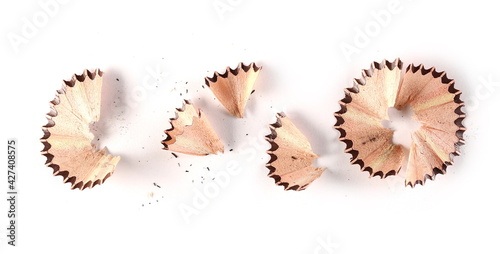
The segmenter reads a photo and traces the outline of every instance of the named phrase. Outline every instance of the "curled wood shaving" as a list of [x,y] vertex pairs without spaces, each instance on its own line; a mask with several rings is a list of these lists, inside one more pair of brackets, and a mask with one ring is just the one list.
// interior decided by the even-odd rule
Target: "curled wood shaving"
[[382,120],[388,120],[387,109],[392,106],[400,110],[407,106],[411,107],[417,119],[421,123],[421,127],[413,133],[406,172],[406,179],[405,184],[413,187],[417,184],[423,185],[427,179],[433,180],[437,174],[444,174],[448,165],[452,165],[453,159],[450,155],[459,155],[458,147],[464,143],[463,136],[465,129],[462,123],[465,115],[461,110],[464,104],[460,97],[461,92],[454,87],[455,82],[447,77],[445,72],[437,72],[435,68],[425,69],[423,65],[411,65],[407,67],[406,72],[402,74],[402,62],[397,58],[394,62],[384,61],[380,63],[374,62],[369,70],[363,70],[361,79],[355,79],[353,88],[345,89],[345,98],[340,101],[341,109],[334,114],[337,120],[335,127],[340,133],[340,140],[346,144],[346,152],[352,154],[351,163],[360,165],[362,171],[368,171],[372,177],[377,175],[382,178],[397,174],[401,168],[404,158],[404,152],[402,146],[392,144],[393,131],[382,127]]
[[99,121],[100,116],[101,100],[102,78],[103,73],[99,70],[92,72],[86,69],[82,75],[74,75],[70,81],[64,81],[62,89],[57,91],[55,99],[51,101],[51,112],[47,114],[48,122],[43,128],[44,136],[40,139],[44,147],[42,154],[47,158],[46,165],[52,168],[54,175],[63,177],[65,183],[70,182],[72,189],[86,189],[102,183],[112,175],[120,157],[115,157],[107,153],[106,147],[99,150],[91,143],[95,136],[91,133],[89,124]]

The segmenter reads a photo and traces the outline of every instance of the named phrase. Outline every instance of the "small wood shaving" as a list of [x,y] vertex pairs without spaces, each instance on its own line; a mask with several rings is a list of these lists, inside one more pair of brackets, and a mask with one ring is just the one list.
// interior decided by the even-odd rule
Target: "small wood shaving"
[[240,62],[238,66],[235,70],[227,67],[225,72],[222,74],[215,72],[212,78],[206,77],[205,80],[205,84],[209,87],[220,102],[227,109],[229,113],[239,118],[243,118],[246,105],[249,97],[253,92],[254,85],[262,67],[258,67],[254,62],[247,66]]
[[308,140],[282,112],[277,115],[277,122],[270,126],[271,134],[266,136],[266,140],[271,144],[271,148],[266,152],[272,157],[266,166],[270,171],[268,175],[275,180],[276,185],[284,186],[285,190],[294,190],[298,191],[306,189],[313,181],[320,177],[326,168],[316,168],[311,165],[318,156],[314,153]]
[[167,138],[162,142],[165,150],[168,150],[182,153],[201,156],[212,154],[223,153],[224,149],[224,146],[204,115],[201,110],[197,110],[189,101],[185,100],[182,108],[176,110],[176,117],[170,119],[171,127],[165,131]]

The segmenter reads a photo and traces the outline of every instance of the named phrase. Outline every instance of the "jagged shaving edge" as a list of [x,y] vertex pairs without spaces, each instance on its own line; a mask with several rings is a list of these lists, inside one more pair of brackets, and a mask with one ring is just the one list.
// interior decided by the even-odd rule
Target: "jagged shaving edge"
[[277,119],[275,123],[269,125],[270,130],[272,134],[265,136],[266,140],[270,143],[271,147],[270,149],[266,151],[269,156],[270,154],[271,159],[267,162],[266,166],[269,170],[268,176],[274,179],[276,185],[283,186],[285,190],[291,190],[300,191],[306,189],[309,185],[309,183],[302,186],[296,185],[292,186],[287,182],[281,182],[281,178],[279,175],[275,175],[276,168],[272,164],[272,162],[276,161],[277,157],[274,153],[280,146],[274,141],[277,137],[276,129],[282,127],[281,119],[287,116],[282,112],[277,114]]
[[263,66],[259,67],[253,62],[252,61],[249,65],[245,65],[241,61],[235,69],[231,69],[228,65],[225,72],[221,74],[217,72],[214,72],[214,74],[212,78],[208,77],[205,78],[205,83],[209,88],[211,84],[212,83],[216,83],[219,77],[222,78],[227,78],[229,74],[230,73],[236,76],[240,71],[241,70],[245,72],[248,72],[251,68],[255,72],[257,72],[263,68],[261,67]]
[[418,184],[424,185],[427,179],[434,180],[438,174],[445,174],[448,166],[453,164],[454,156],[460,156],[460,146],[464,145],[465,143],[463,135],[466,130],[466,128],[463,123],[466,115],[462,110],[464,106],[464,101],[460,97],[463,92],[455,88],[455,82],[453,79],[449,79],[445,71],[437,72],[434,66],[426,70],[423,64],[416,66],[412,64],[407,67],[405,74],[410,71],[413,73],[420,71],[422,75],[431,75],[435,78],[440,78],[443,85],[448,85],[448,92],[454,95],[453,101],[458,105],[453,112],[458,116],[454,121],[454,123],[458,128],[454,135],[458,138],[458,141],[454,143],[455,150],[449,154],[450,161],[444,161],[440,168],[434,167],[432,175],[425,174],[423,181],[419,180],[415,181],[415,183],[407,182],[405,179],[405,186],[409,186],[413,188]]
[[[369,77],[373,74],[374,68],[380,70],[386,65],[391,71],[396,67],[402,70],[402,63],[398,57],[393,63],[383,59],[382,64],[375,62],[372,63],[370,69],[362,71],[362,79],[355,79],[353,87],[344,89],[345,98],[339,101],[341,109],[334,114],[337,121],[333,128],[338,130],[340,134],[339,140],[345,143],[346,147],[345,152],[352,155],[350,162],[353,164],[358,164],[362,171],[366,171],[370,173],[370,176],[374,176],[378,175],[382,178],[399,173],[393,170],[384,175],[382,171],[374,172],[373,173],[371,167],[365,167],[362,159],[358,159],[357,156],[359,152],[353,148],[353,141],[345,138],[347,132],[340,126],[345,122],[342,116],[347,110],[346,105],[352,101],[351,93],[359,93],[358,85],[365,85],[365,78]],[[467,128],[462,124],[466,114],[461,110],[465,102],[459,98],[462,92],[454,87],[455,83],[453,79],[449,79],[444,71],[437,72],[434,67],[427,69],[421,64],[416,67],[413,63],[407,67],[405,74],[409,71],[415,72],[420,71],[424,75],[430,74],[435,78],[441,78],[441,82],[445,85],[449,85],[448,90],[451,93],[455,95],[454,100],[458,105],[454,112],[457,114],[457,118],[454,122],[459,129],[455,134],[459,141],[455,143],[455,151],[450,154],[450,161],[445,161],[442,166],[442,168],[434,168],[432,175],[426,174],[424,177],[424,181],[417,180],[414,184],[405,181],[405,185],[413,187],[417,184],[424,185],[426,179],[434,180],[437,174],[445,174],[447,166],[453,164],[453,156],[460,156],[459,147],[464,144],[463,134]]]
[[44,146],[41,152],[47,159],[45,165],[52,168],[54,176],[62,176],[64,184],[68,182],[72,184],[71,189],[77,189],[83,190],[87,188],[92,188],[103,183],[112,175],[114,171],[109,172],[103,179],[99,179],[95,181],[89,181],[85,183],[82,181],[76,183],[76,176],[69,176],[69,171],[65,170],[61,170],[59,165],[52,163],[54,155],[49,152],[51,145],[48,141],[48,139],[51,135],[49,129],[55,126],[55,121],[52,119],[58,115],[57,109],[56,111],[55,106],[60,104],[59,95],[66,92],[67,87],[74,87],[76,81],[83,82],[86,78],[90,78],[93,81],[97,74],[101,77],[103,76],[103,72],[99,69],[97,69],[92,72],[86,69],[81,75],[74,74],[70,80],[63,80],[64,83],[61,89],[57,90],[55,97],[50,103],[51,112],[47,113],[47,117],[48,123],[41,128],[44,134],[40,140]]
[[362,79],[354,79],[353,87],[344,89],[345,97],[341,100],[339,102],[341,109],[334,114],[337,121],[333,128],[337,129],[340,133],[339,140],[345,143],[346,147],[347,148],[343,151],[352,155],[350,162],[352,164],[356,164],[360,166],[361,171],[369,173],[371,177],[378,176],[382,179],[388,176],[397,174],[401,168],[401,166],[397,171],[393,170],[388,172],[384,175],[383,171],[379,171],[373,172],[373,168],[365,166],[364,160],[358,158],[359,151],[354,149],[353,148],[353,141],[346,138],[346,132],[341,126],[345,121],[342,116],[343,114],[347,112],[347,104],[351,103],[352,99],[351,94],[354,93],[356,94],[359,93],[359,86],[362,86],[366,84],[366,78],[371,77],[375,69],[382,70],[386,65],[391,71],[397,68],[402,69],[402,61],[398,58],[391,62],[383,59],[382,63],[374,62],[371,64],[370,69],[362,69]]
[[[167,136],[162,142],[163,146],[164,144],[163,150],[169,150],[167,142],[172,141],[170,145],[174,144],[176,141],[176,136],[171,135],[170,132],[174,130],[174,125],[173,127],[172,123],[170,128],[164,131],[164,132]],[[171,124],[172,120],[177,120],[179,116],[178,113],[184,112],[186,108],[186,105],[192,105],[192,103],[188,100],[184,100],[181,108],[176,108],[175,117],[169,119]],[[197,117],[201,117],[201,110],[197,109],[196,110],[198,114]],[[181,135],[185,132],[184,131],[181,133],[177,135]]]

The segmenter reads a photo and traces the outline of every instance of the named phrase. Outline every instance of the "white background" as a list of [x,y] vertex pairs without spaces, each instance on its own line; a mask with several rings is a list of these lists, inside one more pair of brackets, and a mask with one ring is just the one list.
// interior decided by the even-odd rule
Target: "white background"
[[[227,1],[69,1],[47,10],[41,6],[48,1],[3,1],[0,5],[0,58],[2,118],[0,154],[6,154],[6,140],[13,137],[18,139],[18,247],[6,245],[7,205],[3,197],[0,203],[0,253],[84,253],[105,251],[135,253],[300,253],[469,253],[499,253],[500,222],[498,200],[500,172],[498,166],[498,110],[500,106],[498,8],[489,1],[395,1],[395,8],[388,7],[390,1]],[[388,179],[371,178],[356,165],[352,167],[336,132],[332,128],[343,92],[370,62],[400,57],[405,64],[413,63],[444,70],[454,79],[467,104],[466,145],[446,174],[413,189],[404,187],[404,172]],[[101,121],[97,126],[101,145],[122,158],[113,176],[103,185],[85,191],[73,190],[45,166],[40,139],[51,99],[62,82],[86,68],[100,68],[106,73]],[[309,139],[315,152],[321,156],[317,164],[328,168],[324,175],[303,192],[284,191],[266,176],[267,147],[263,141],[275,113],[284,110]],[[160,145],[174,108],[180,106],[182,98],[190,99],[205,112],[226,147],[225,154],[205,157],[180,156],[176,159]],[[226,66],[235,67],[241,61],[248,63],[254,61],[263,67],[243,120],[231,117],[203,84],[205,76],[224,71]],[[237,163],[239,171],[231,176],[227,186],[216,185],[212,174],[223,172],[230,163]],[[207,186],[216,186],[219,192],[209,191],[210,198],[195,207],[192,200],[206,194]],[[348,44],[359,50],[346,57],[342,50]],[[0,190],[7,190],[5,172],[0,174]],[[196,209],[196,214],[183,216],[180,207]],[[373,13],[391,13],[380,22]],[[132,95],[139,90],[145,92],[141,100]],[[364,42],[358,37],[367,30],[369,34]],[[23,32],[29,22],[36,29]],[[213,4],[228,8],[224,13]],[[399,121],[403,127],[409,121]]]

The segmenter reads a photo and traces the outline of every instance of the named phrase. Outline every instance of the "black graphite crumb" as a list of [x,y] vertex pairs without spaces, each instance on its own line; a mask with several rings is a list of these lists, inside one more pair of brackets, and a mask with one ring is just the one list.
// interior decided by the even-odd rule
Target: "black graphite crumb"
[[178,163],[178,166],[181,167],[180,163]]
[[234,150],[232,149],[229,150],[230,152]]
[[160,188],[162,187],[157,184],[158,183],[153,182],[153,185],[158,188]]
[[176,158],[178,158],[178,155],[172,152],[172,155]]
[[207,167],[207,170],[210,171],[210,169],[211,168]]
[[116,78],[116,81],[120,81],[119,78]]
[[253,94],[255,91],[256,90],[252,90],[251,94]]

